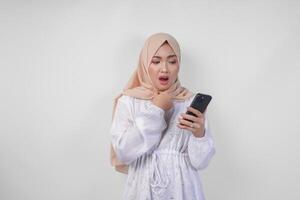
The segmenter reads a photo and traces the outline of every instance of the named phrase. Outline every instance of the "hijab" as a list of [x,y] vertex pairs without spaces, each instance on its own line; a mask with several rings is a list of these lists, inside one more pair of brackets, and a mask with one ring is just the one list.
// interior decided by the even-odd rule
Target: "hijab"
[[[148,68],[151,62],[152,58],[160,47],[164,42],[168,42],[177,57],[179,63],[180,65],[181,57],[180,48],[178,42],[174,37],[167,33],[160,32],[152,35],[146,40],[140,53],[138,62],[137,66],[123,90],[119,95],[114,98],[113,110],[112,119],[113,121],[116,106],[119,98],[123,95],[126,95],[141,99],[150,100],[154,97],[154,95],[160,92],[154,85],[149,75]],[[173,99],[184,101],[194,94],[184,87],[183,88],[177,76],[176,81],[166,90],[162,91],[170,94]],[[125,164],[118,160],[118,159],[111,143],[110,153],[110,157],[111,165],[114,166],[116,171],[127,174],[128,172],[128,165]]]

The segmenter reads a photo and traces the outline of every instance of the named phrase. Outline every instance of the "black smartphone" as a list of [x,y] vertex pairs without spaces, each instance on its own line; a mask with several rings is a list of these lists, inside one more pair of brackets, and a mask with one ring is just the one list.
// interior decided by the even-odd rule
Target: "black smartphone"
[[[192,107],[198,110],[202,113],[204,112],[210,102],[212,98],[213,97],[207,94],[205,94],[197,93],[194,98],[190,105],[190,107]],[[196,117],[197,116],[193,113],[189,111],[187,111],[186,114],[188,114],[192,115]],[[187,120],[191,122],[193,121],[186,119]]]

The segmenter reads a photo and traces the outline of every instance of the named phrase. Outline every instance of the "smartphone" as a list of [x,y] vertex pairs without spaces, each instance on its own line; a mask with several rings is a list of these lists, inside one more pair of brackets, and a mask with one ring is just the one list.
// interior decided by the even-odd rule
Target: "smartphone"
[[[192,107],[198,110],[202,113],[205,111],[212,98],[213,97],[207,94],[205,94],[197,93],[194,98],[190,105],[190,107]],[[197,116],[193,113],[189,111],[187,111],[186,114],[188,114],[192,115],[196,117]],[[191,122],[193,121],[186,119],[187,120]]]

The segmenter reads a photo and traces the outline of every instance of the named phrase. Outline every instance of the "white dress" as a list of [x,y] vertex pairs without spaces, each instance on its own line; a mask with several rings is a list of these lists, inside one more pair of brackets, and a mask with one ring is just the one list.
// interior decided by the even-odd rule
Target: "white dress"
[[125,188],[123,192],[123,200],[130,200],[205,200],[199,171],[207,167],[211,159],[215,153],[214,142],[208,126],[208,121],[205,115],[205,136],[200,138],[196,137],[188,130],[179,128],[176,123],[180,114],[185,112],[195,95],[184,101],[174,100],[173,103],[174,107],[166,112],[162,109],[154,104],[149,100],[138,99],[134,97],[123,95],[119,98],[116,108],[110,131],[112,144],[119,160],[124,163],[129,165]]

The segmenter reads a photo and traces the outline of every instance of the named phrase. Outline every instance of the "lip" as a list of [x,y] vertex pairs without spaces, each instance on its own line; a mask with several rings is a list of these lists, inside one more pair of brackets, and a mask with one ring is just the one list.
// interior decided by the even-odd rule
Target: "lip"
[[[160,75],[158,79],[161,85],[167,85],[169,81],[169,76],[163,75],[161,77]],[[159,78],[168,78],[168,80],[162,80]]]

